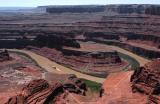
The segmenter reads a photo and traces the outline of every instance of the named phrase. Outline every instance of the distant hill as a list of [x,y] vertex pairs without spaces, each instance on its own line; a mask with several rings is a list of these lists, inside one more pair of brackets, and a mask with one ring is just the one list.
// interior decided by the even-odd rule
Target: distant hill
[[36,7],[0,7],[0,13],[9,13],[7,12],[14,13],[95,13],[99,12],[110,15],[119,14],[133,14],[131,13],[142,14],[159,15],[160,15],[160,5],[156,5],[142,4],[139,5],[135,4],[129,4],[127,5],[64,5],[60,6],[56,5],[40,6]]
[[38,13],[43,12],[40,8],[32,7],[0,7],[0,12],[3,13],[36,13],[34,12]]
[[130,13],[142,14],[159,15],[160,15],[160,5],[156,5],[144,4],[139,4],[141,5],[135,4],[130,4],[126,5],[80,5],[72,6],[74,5],[62,6],[41,6],[37,7],[40,8],[44,10],[46,9],[46,12],[51,13],[86,13],[84,12],[92,13],[101,12],[105,12],[105,14],[110,14],[108,15],[117,14],[132,14]]

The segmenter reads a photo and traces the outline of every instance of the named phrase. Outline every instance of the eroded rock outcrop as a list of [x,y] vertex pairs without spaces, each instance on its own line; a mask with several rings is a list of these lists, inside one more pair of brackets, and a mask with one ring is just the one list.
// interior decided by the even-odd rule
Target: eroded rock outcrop
[[154,15],[160,15],[160,6],[158,5],[153,5],[149,7],[145,10],[146,15],[147,14]]
[[[84,59],[82,60],[78,60],[81,61],[84,63],[90,63],[88,62],[95,64],[95,66],[98,65],[103,65],[112,63],[113,64],[120,63],[122,62],[119,56],[117,51],[112,50],[107,52],[103,52],[103,51],[101,52],[97,51],[91,52],[87,51],[83,51],[71,49],[62,49],[62,54],[63,52],[64,56],[68,57],[70,56],[75,57],[73,56],[78,57],[80,57]],[[97,61],[94,61],[95,60]]]
[[59,94],[59,93],[63,93],[63,88],[62,84],[58,83],[54,84],[53,86],[49,85],[49,83],[45,80],[42,79],[38,80],[34,80],[28,84],[28,85],[24,87],[21,94],[14,97],[10,98],[6,104],[42,104],[46,102],[47,102],[52,99],[53,100],[55,96]]
[[[112,70],[114,66],[116,67],[117,66],[121,67],[126,66],[127,63],[126,63],[122,60],[121,59],[117,52],[113,50],[106,52],[100,51],[95,52],[83,51],[77,50],[74,48],[75,49],[70,49],[66,48],[61,50],[61,51],[50,48],[44,47],[42,48],[30,47],[31,50],[36,53],[44,56],[48,58],[53,61],[71,68],[77,71],[78,71],[91,75],[101,77],[105,77],[109,74],[107,73],[113,72],[119,70],[121,70],[121,68],[120,68],[116,70]],[[111,70],[107,70],[107,68],[110,68]]]
[[37,36],[34,40],[34,44],[35,42],[36,46],[43,47],[47,46],[46,47],[56,48],[59,49],[63,47],[61,46],[67,46],[71,47],[80,48],[80,46],[78,42],[75,41],[77,40],[72,39],[67,36],[64,35],[66,34],[61,35],[55,34],[57,35],[41,35]]
[[131,82],[133,83],[132,88],[133,92],[141,92],[146,94],[149,95],[149,99],[156,104],[159,104],[160,100],[160,95],[159,97],[160,91],[160,59],[156,59],[158,60],[153,60],[153,61],[148,63],[144,66],[137,69],[131,77]]
[[58,82],[53,84],[47,83],[49,82],[43,79],[34,80],[32,81],[22,89],[21,93],[16,96],[10,98],[5,104],[48,104],[52,102],[56,102],[56,98],[62,94],[66,93],[74,93],[78,94],[85,95],[85,91],[87,90],[86,85],[85,83],[76,77],[77,76],[72,75],[62,84]]
[[86,95],[85,92],[87,91],[87,87],[85,83],[80,79],[78,78],[74,75],[73,75],[69,77],[68,80],[67,79],[65,83],[64,81],[64,89],[70,91],[68,92],[78,93],[76,94]]
[[[137,44],[139,43],[133,44],[135,43],[129,44],[131,43],[117,41],[113,40],[108,41],[96,39],[94,38],[95,39],[91,38],[93,39],[88,39],[88,41],[92,41],[91,40],[98,43],[101,43],[109,45],[114,45],[130,51],[136,54],[140,55],[144,57],[146,57],[150,59],[160,58],[160,50],[154,47],[154,46],[158,45],[158,43],[152,47],[152,46],[145,47],[148,45],[144,44],[141,45],[141,43]],[[141,39],[140,41],[142,42]],[[155,49],[152,49],[153,48]]]
[[5,51],[0,51],[0,62],[1,62],[5,61],[10,60],[10,56],[7,50],[3,50]]

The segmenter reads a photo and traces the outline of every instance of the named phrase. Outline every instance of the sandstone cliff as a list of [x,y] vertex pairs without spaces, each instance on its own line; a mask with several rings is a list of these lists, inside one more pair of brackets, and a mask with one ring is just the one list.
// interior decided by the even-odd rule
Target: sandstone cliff
[[86,90],[87,92],[87,88],[86,84],[75,76],[74,75],[70,77],[69,77],[67,81],[62,84],[59,82],[52,84],[54,83],[50,83],[43,79],[34,80],[29,83],[27,84],[29,85],[24,86],[21,92],[21,93],[16,96],[10,98],[5,104],[46,104],[55,103],[59,101],[62,103],[66,103],[67,101],[65,100],[66,96],[70,93],[74,93],[82,95],[85,95]]
[[146,65],[137,69],[131,77],[131,81],[133,85],[132,86],[132,91],[135,92],[133,93],[138,92],[144,93],[150,96],[149,97],[150,102],[157,104],[159,104],[160,102],[160,95],[159,97],[160,91],[160,79],[159,75],[160,71],[159,66],[160,68],[160,59],[156,59],[158,60],[155,60],[146,64]]

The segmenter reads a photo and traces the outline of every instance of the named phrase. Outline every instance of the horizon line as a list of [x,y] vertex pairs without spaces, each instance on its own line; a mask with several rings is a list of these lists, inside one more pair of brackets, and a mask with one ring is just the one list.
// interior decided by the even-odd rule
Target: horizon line
[[135,4],[137,3],[133,4],[128,4],[130,3],[126,4],[72,4],[74,5],[70,4],[64,4],[60,5],[62,4],[54,5],[45,5],[31,6],[0,6],[0,8],[18,8],[16,7],[23,8],[33,8],[47,6],[101,6],[114,5],[160,5],[160,4],[148,4],[150,3],[146,4]]

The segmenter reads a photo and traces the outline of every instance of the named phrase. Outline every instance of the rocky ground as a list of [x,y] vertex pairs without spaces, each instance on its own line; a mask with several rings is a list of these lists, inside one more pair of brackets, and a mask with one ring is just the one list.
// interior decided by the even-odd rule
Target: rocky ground
[[[85,96],[85,93],[87,90],[85,83],[83,82],[79,79],[74,76],[71,76],[63,82],[63,84],[57,81],[57,83],[49,82],[45,81],[47,80],[41,79],[31,81],[28,85],[24,86],[22,90],[21,90],[19,94],[14,97],[11,97],[6,104],[27,104],[25,103],[32,104],[64,104],[71,103],[69,104],[74,104],[74,102],[76,102],[73,98],[69,98],[70,94],[74,93],[77,94],[84,96]],[[55,79],[54,80],[55,82]]]
[[96,103],[98,104],[102,104],[100,103],[105,102],[105,104],[111,104],[109,103],[118,104],[116,103],[125,104],[145,104],[147,99],[147,97],[145,95],[137,93],[132,93],[132,89],[131,86],[132,84],[130,82],[130,78],[133,72],[132,71],[130,72],[123,72],[112,74],[108,77],[104,83],[103,87],[104,89],[104,96]]
[[104,93],[103,92],[103,97],[98,100],[97,102],[89,103],[90,104],[130,104],[159,104],[160,102],[159,89],[160,91],[159,86],[159,64],[160,60],[158,59],[156,60],[151,61],[153,62],[146,63],[143,67],[139,67],[139,69],[135,71],[122,72],[111,74],[109,75],[103,85]]
[[10,95],[15,94],[16,91],[18,93],[20,88],[22,88],[22,86],[34,79],[43,77],[42,76],[42,72],[43,74],[45,71],[38,67],[32,60],[25,56],[16,54],[15,53],[11,53],[10,56],[13,59],[6,61],[0,62],[0,69],[1,67],[0,74],[1,72],[0,77],[1,80],[0,85],[1,83],[0,90],[0,101],[4,101],[2,99],[6,97],[6,98],[10,96],[5,96],[8,94]]
[[[102,96],[102,97],[93,98],[87,101],[85,96],[83,96],[86,89],[86,87],[83,81],[78,80],[74,75],[71,76],[62,83],[64,84],[50,82],[51,80],[47,82],[46,80],[34,80],[30,82],[30,83],[23,87],[22,91],[17,95],[15,97],[11,97],[7,104],[22,104],[26,102],[36,104],[50,103],[61,104],[111,104],[109,103],[116,104],[118,103],[123,104],[147,104],[145,103],[154,104],[159,104],[159,79],[158,77],[159,69],[158,63],[160,62],[159,59],[148,63],[143,67],[140,67],[140,69],[135,71],[131,71],[114,73],[109,75],[103,84],[103,91],[101,92]],[[73,87],[71,87],[71,85],[75,85],[78,89],[73,91]],[[156,80],[153,78],[157,77],[157,79]],[[147,77],[151,75],[153,76],[149,77]],[[77,84],[72,84],[75,83]],[[47,92],[49,91],[50,93]]]
[[[145,88],[146,84],[149,87],[148,83],[144,84],[142,84],[134,80],[133,82],[133,78],[139,81],[141,74],[141,72],[139,76],[135,70],[134,75],[132,71],[126,72],[119,72],[112,74],[109,75],[103,85],[104,92],[100,92],[102,93],[102,99],[97,96],[89,97],[87,93],[88,93],[88,89],[85,83],[80,79],[73,75],[65,75],[53,74],[44,70],[38,66],[35,62],[25,55],[23,54],[12,53],[11,52],[10,57],[12,57],[12,60],[1,62],[1,85],[1,92],[0,100],[2,104],[4,103],[9,104],[22,104],[20,103],[41,104],[51,102],[57,104],[67,103],[72,104],[77,104],[81,103],[86,104],[92,103],[90,104],[101,104],[102,102],[106,104],[113,103],[123,103],[134,104],[138,102],[141,102],[142,104],[146,102],[158,102],[159,96],[156,95],[151,93],[149,95],[149,101],[147,98],[148,96],[145,95],[145,92],[141,94],[140,92],[135,93],[133,89],[138,88],[140,88],[136,86],[141,86],[141,88],[139,89]],[[153,77],[159,70],[157,65],[159,61],[160,60],[156,60],[147,64],[143,67],[153,70],[157,69],[156,70],[158,71],[153,72]],[[153,90],[152,92],[157,92],[159,87],[155,87],[155,91]],[[145,78],[141,78],[140,80],[142,80]],[[140,84],[140,85],[137,85],[137,83]],[[142,90],[142,91],[146,91],[146,90]],[[139,68],[142,70],[144,69]],[[143,88],[143,86],[142,85],[145,85]],[[154,85],[157,86],[157,84]]]
[[160,70],[159,69],[160,59],[156,59],[158,60],[153,60],[152,62],[148,63],[144,66],[137,69],[131,77],[131,81],[133,85],[132,86],[132,91],[136,93],[136,92],[140,92],[148,95],[150,103],[152,102],[153,103],[158,103],[156,104],[160,103],[160,95],[159,97],[160,91],[160,81],[159,74]]
[[[83,94],[80,89],[75,89],[79,87],[74,87],[75,83],[79,83],[79,86],[85,83],[76,82],[76,79],[78,82],[78,80],[74,75],[72,80],[68,79],[72,75],[63,75],[53,74],[48,72],[41,68],[32,60],[27,56],[22,54],[12,53],[10,53],[10,57],[12,57],[12,60],[4,61],[0,63],[0,69],[1,67],[0,74],[0,85],[1,83],[0,90],[0,103],[3,104],[11,97],[16,95],[18,94],[22,94],[23,90],[27,89],[31,91],[33,91],[27,87],[25,87],[29,82],[33,80],[37,80],[38,82],[35,81],[35,83],[39,83],[41,84],[42,81],[42,84],[44,80],[40,81],[37,79],[44,79],[48,81],[49,82],[44,82],[44,86],[47,83],[51,83],[52,85],[51,89],[46,90],[46,92],[43,93],[46,93],[53,88],[62,84],[66,84],[65,88],[67,89],[67,88],[74,92],[78,94],[81,93]],[[72,84],[74,84],[72,89],[66,85],[69,84],[72,86]],[[23,101],[22,97],[16,99],[20,99],[19,101]],[[14,100],[8,103],[14,104],[12,103],[15,101],[17,100]],[[56,85],[56,82],[60,84]],[[35,88],[37,88],[37,85],[35,85]],[[84,85],[83,85],[84,87],[86,86]],[[18,102],[16,103],[20,104]],[[28,93],[27,91],[26,93]],[[38,94],[37,96],[39,96]],[[42,88],[43,90],[43,87]]]
[[[47,12],[39,13],[15,13],[11,14],[5,13],[0,13],[0,48],[24,48],[29,45],[39,47],[31,49],[31,50],[43,56],[40,56],[28,51],[22,51],[31,55],[42,67],[37,66],[35,62],[26,56],[14,53],[10,54],[12,60],[6,60],[0,63],[0,103],[15,104],[23,104],[27,103],[34,104],[51,103],[88,104],[111,104],[142,104],[146,103],[153,104],[160,104],[159,89],[159,66],[160,62],[159,59],[151,61],[150,64],[148,59],[143,58],[138,55],[152,59],[160,57],[160,53],[159,48],[160,48],[159,13],[159,5],[109,5],[100,7],[100,11],[95,7],[88,9],[82,9],[87,12],[80,13],[79,8],[74,10],[69,9],[67,13],[64,8],[61,8],[61,13],[54,11],[54,7],[50,8]],[[99,52],[105,51],[109,52],[115,50],[133,57],[140,63],[141,67],[138,67],[135,72],[130,71],[124,72],[117,72],[118,71],[128,64],[116,57],[105,60],[99,59],[95,62],[93,62],[94,58],[91,58],[89,53],[85,57],[73,56],[64,56],[59,50],[62,50],[64,45],[73,47],[65,47],[65,52],[68,52],[76,54],[85,53],[80,51],[91,51],[95,50]],[[102,98],[86,99],[85,95],[86,89],[85,83],[80,79],[72,75],[67,75],[63,73],[74,73],[79,77],[98,82],[103,82],[105,78],[100,78],[80,73],[50,61],[47,58],[57,62],[69,65],[69,67],[81,69],[87,69],[88,74],[91,70],[95,72],[102,71],[107,71],[114,72],[113,69],[118,73],[111,73],[103,84]],[[103,45],[95,44],[93,46],[89,44],[80,44],[83,46],[80,48],[77,40],[86,41],[93,41],[97,43],[103,43]],[[102,65],[102,63],[110,61],[111,65]],[[96,11],[92,12],[92,8],[96,8]],[[91,64],[87,65],[92,59]],[[80,49],[73,49],[75,47]],[[53,49],[53,48],[57,48],[58,50]],[[59,8],[55,9],[59,11]],[[62,73],[60,75],[56,73]],[[85,59],[90,59],[89,61]]]

